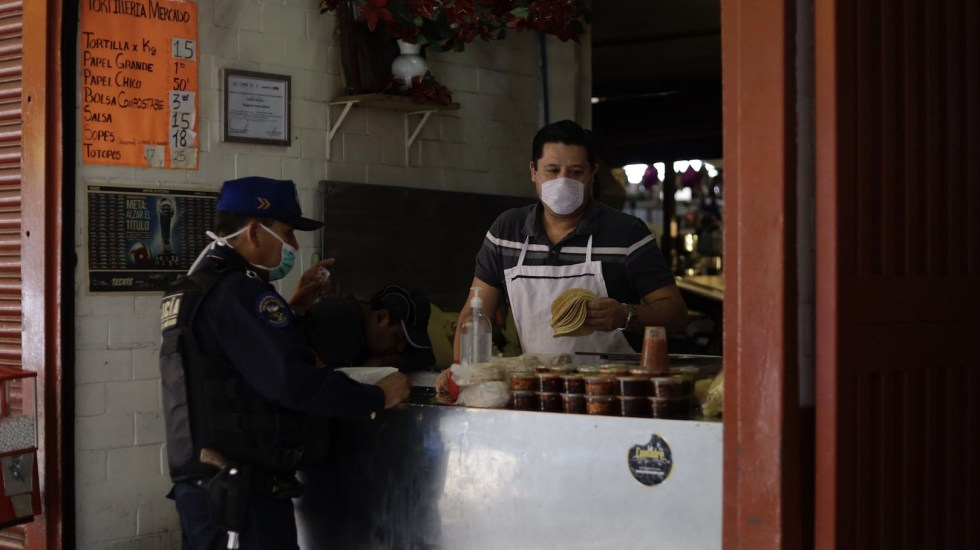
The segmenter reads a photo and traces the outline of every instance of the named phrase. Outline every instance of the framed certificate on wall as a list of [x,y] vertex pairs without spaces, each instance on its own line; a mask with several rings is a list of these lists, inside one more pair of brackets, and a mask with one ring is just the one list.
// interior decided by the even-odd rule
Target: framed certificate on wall
[[230,69],[225,68],[224,73],[224,141],[289,146],[291,138],[290,110],[291,76]]

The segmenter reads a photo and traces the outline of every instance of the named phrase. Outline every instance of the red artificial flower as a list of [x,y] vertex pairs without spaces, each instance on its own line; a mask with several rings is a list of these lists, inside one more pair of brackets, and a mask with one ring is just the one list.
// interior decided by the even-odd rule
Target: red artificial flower
[[405,5],[409,10],[412,15],[421,17],[427,19],[432,19],[436,14],[443,3],[441,0],[405,0]]
[[365,4],[361,5],[362,15],[366,22],[368,27],[372,32],[376,30],[379,19],[389,23],[393,21],[393,16],[387,7],[389,0],[366,0]]
[[457,0],[444,7],[442,14],[449,24],[451,28],[460,25],[471,25],[477,19],[476,8],[472,0]]

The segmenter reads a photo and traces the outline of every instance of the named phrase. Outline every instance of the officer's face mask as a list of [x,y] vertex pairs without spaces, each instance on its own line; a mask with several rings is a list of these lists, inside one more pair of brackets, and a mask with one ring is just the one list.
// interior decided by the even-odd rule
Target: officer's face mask
[[280,256],[280,263],[274,267],[269,267],[257,264],[252,264],[257,267],[268,271],[269,280],[273,281],[281,279],[287,275],[294,267],[297,250],[292,246],[288,244],[276,233],[264,225],[259,224],[261,228],[272,235],[282,244]]
[[[280,262],[276,267],[269,267],[257,264],[252,264],[268,272],[268,276],[270,281],[278,280],[286,276],[291,270],[295,263],[296,249],[281,239],[279,235],[262,224],[259,224],[260,227],[274,236],[282,244]],[[248,226],[246,226],[233,233],[225,236],[219,236],[210,231],[206,231],[206,235],[213,240],[199,255],[187,273],[189,274],[193,272],[204,257],[217,246],[226,246],[234,248],[228,241],[245,232]]]
[[561,215],[567,215],[573,213],[583,204],[585,184],[572,178],[562,177],[541,183],[541,199],[544,204],[555,213]]

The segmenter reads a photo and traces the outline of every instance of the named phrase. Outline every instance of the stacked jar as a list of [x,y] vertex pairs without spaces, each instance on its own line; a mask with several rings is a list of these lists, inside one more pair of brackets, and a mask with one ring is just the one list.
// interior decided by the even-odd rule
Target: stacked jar
[[582,375],[586,413],[594,415],[616,415],[616,382],[615,371],[606,366],[598,367],[584,367],[579,369]]
[[563,391],[561,395],[563,412],[575,414],[584,414],[587,412],[585,394],[585,375],[579,372],[569,372],[562,375],[562,385]]
[[539,406],[539,410],[543,412],[562,412],[562,400],[561,395],[563,387],[563,382],[560,371],[549,370],[545,372],[537,372],[539,390],[537,394]]
[[515,371],[510,374],[511,404],[512,408],[516,410],[538,410],[539,404],[538,400],[539,384],[537,374],[529,371]]
[[654,376],[650,378],[651,387],[650,410],[652,417],[656,418],[687,419],[690,415],[693,396],[693,377],[687,374],[676,374],[674,375]]
[[622,376],[617,377],[618,396],[617,397],[620,416],[637,417],[650,417],[650,400],[651,392],[650,373],[644,369],[632,369]]

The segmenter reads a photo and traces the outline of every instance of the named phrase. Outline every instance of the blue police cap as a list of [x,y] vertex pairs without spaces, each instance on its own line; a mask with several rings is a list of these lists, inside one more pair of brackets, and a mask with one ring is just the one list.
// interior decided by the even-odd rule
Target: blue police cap
[[298,230],[309,231],[321,228],[324,223],[303,217],[294,181],[288,180],[277,180],[263,177],[251,176],[226,181],[223,183],[216,211],[233,213],[253,217],[276,219],[286,223]]

